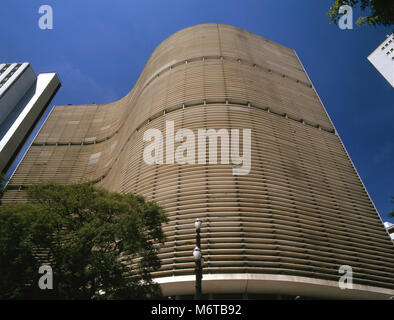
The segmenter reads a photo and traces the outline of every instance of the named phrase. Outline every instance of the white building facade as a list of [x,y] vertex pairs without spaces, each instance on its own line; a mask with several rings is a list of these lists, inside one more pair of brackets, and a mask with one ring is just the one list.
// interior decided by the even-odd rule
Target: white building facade
[[41,117],[60,86],[60,81],[55,73],[44,73],[36,75],[29,63],[0,63],[0,172],[5,173],[14,160],[30,133]]
[[394,89],[394,33],[393,33],[387,37],[368,57],[368,59],[374,66],[391,85]]

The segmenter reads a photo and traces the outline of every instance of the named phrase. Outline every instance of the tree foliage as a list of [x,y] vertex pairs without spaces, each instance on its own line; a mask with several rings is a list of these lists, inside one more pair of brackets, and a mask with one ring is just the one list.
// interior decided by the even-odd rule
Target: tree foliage
[[[48,184],[29,187],[26,192],[33,204],[20,205],[8,205],[0,207],[0,286],[2,290],[0,298],[37,298],[42,297],[58,299],[146,299],[160,296],[160,287],[152,282],[151,272],[160,269],[160,261],[157,255],[157,246],[165,240],[161,226],[167,219],[163,209],[155,203],[147,201],[141,196],[113,193],[95,187],[90,183],[69,185]],[[54,290],[39,290],[37,285],[38,267],[45,260],[53,269]]]
[[4,175],[2,174],[0,174],[0,206],[1,204],[1,199],[3,195],[4,191],[5,185],[7,181]]
[[35,223],[40,220],[40,215],[44,212],[35,206],[23,205],[15,205],[11,206],[0,206],[0,299],[10,299],[28,297],[34,295],[34,287],[33,283],[38,279],[38,274],[39,262],[34,253],[35,249],[35,241],[32,230],[36,228]]
[[356,23],[358,26],[369,25],[377,26],[378,25],[382,25],[387,26],[394,25],[394,0],[335,0],[333,4],[330,8],[328,14],[330,21],[335,23],[340,19],[339,8],[343,5],[348,5],[354,8],[359,5],[363,12],[366,11],[369,13],[358,18]]
[[[394,217],[394,211],[393,211],[389,213],[388,214],[389,217]],[[394,196],[392,196],[391,199],[391,203],[394,204]]]

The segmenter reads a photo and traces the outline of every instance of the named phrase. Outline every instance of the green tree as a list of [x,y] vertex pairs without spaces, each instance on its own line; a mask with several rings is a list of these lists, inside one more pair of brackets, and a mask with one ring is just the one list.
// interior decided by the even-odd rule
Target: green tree
[[387,26],[394,25],[394,1],[390,0],[335,0],[333,4],[330,8],[328,14],[330,21],[335,23],[340,19],[339,8],[343,5],[349,5],[353,8],[359,5],[363,12],[366,11],[369,13],[358,18],[356,23],[358,26],[369,25],[377,26],[378,25],[382,25]]
[[[49,184],[29,187],[27,193],[33,205],[9,205],[0,207],[0,226],[5,221],[18,220],[13,225],[9,223],[0,229],[0,248],[7,248],[1,258],[0,278],[3,278],[3,269],[8,271],[9,279],[18,279],[18,293],[9,294],[9,298],[33,298],[42,296],[57,299],[139,299],[154,298],[161,295],[160,287],[152,281],[151,272],[160,269],[160,261],[157,255],[158,246],[165,241],[161,225],[167,221],[163,208],[137,195],[112,193],[100,188],[96,188],[90,183],[69,185]],[[45,261],[52,267],[54,276],[54,290],[37,290],[37,281],[32,286],[28,279],[38,279],[38,260]],[[19,268],[13,271],[12,263],[17,263]],[[6,285],[12,292],[12,283]],[[22,265],[27,269],[24,273]],[[14,235],[15,230],[19,231]]]
[[0,299],[11,299],[28,297],[34,295],[34,282],[37,280],[39,264],[38,258],[34,253],[36,249],[34,242],[32,229],[34,230],[36,221],[40,220],[39,216],[43,214],[42,210],[34,206],[17,204],[19,205],[1,206],[0,211]]
[[[388,213],[389,218],[390,217],[394,217],[394,209],[392,212]],[[394,196],[392,196],[391,199],[391,203],[394,204]]]
[[4,190],[6,182],[7,181],[4,175],[2,174],[0,174],[0,206],[1,204],[1,200],[4,193]]

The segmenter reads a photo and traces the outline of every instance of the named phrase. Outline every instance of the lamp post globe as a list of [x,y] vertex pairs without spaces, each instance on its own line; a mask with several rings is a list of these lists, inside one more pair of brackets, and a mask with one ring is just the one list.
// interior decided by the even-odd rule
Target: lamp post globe
[[195,221],[195,226],[196,230],[199,230],[201,225],[201,221],[198,217]]
[[200,260],[201,258],[201,252],[199,248],[197,246],[193,251],[193,255],[195,260]]
[[196,246],[194,250],[193,251],[193,255],[195,262],[195,267],[196,281],[195,286],[196,288],[195,297],[196,301],[201,299],[202,285],[202,263],[201,242],[200,233],[201,221],[198,217],[194,222],[196,233]]

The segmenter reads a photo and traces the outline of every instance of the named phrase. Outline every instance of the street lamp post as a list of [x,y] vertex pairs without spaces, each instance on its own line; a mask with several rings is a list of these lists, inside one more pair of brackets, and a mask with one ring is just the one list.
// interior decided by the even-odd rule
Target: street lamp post
[[200,219],[197,218],[195,221],[196,237],[196,248],[194,249],[193,254],[195,261],[195,272],[196,276],[195,289],[195,300],[200,300],[201,298],[202,286],[202,266],[201,259],[202,255],[201,252],[201,248],[200,229],[201,223]]

